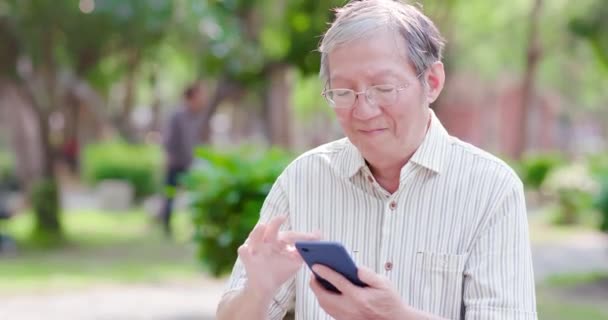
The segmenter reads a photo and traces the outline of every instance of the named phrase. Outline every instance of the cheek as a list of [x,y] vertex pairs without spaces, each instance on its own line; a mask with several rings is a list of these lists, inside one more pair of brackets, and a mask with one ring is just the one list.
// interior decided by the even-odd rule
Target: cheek
[[336,117],[338,121],[343,127],[343,128],[347,128],[350,124],[350,117],[351,113],[350,110],[338,109],[335,110]]

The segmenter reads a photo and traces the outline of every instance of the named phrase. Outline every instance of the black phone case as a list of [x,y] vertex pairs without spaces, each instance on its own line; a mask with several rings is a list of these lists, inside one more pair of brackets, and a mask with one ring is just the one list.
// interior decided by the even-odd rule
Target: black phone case
[[[352,283],[361,287],[368,286],[358,278],[358,268],[344,247],[339,242],[321,241],[300,241],[295,243],[296,248],[310,269],[315,264],[324,265],[341,274]],[[341,293],[338,289],[326,280],[319,276],[313,271],[317,280],[323,287],[332,292],[337,293]]]

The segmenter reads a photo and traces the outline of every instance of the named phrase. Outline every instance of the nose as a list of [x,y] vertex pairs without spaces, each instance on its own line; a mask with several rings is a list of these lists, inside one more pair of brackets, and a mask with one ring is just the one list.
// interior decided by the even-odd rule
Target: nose
[[370,102],[370,101],[365,94],[359,94],[354,106],[353,107],[353,111],[352,116],[359,120],[366,120],[371,119],[377,116],[382,112],[378,106]]

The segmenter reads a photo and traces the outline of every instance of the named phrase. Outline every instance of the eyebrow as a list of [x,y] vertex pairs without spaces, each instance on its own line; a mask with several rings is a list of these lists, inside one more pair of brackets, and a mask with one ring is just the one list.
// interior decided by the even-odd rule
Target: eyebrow
[[[372,75],[370,78],[377,78],[389,76],[388,77],[398,78],[398,75],[391,69],[384,69]],[[343,81],[350,81],[350,79],[337,75],[339,76],[334,76],[329,79],[330,84],[331,83],[342,80]]]

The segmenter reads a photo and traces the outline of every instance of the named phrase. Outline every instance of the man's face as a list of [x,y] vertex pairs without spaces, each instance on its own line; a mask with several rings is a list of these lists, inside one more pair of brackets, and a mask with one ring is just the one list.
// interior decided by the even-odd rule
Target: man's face
[[337,118],[346,135],[362,154],[366,160],[376,163],[391,162],[403,157],[404,150],[415,148],[412,144],[416,143],[425,132],[429,118],[428,101],[426,91],[418,79],[414,69],[407,60],[405,46],[400,38],[386,30],[374,35],[357,40],[337,48],[328,54],[330,89],[343,88],[361,92],[374,85],[391,84],[403,89],[397,92],[395,102],[389,105],[370,104],[363,94],[359,95],[354,105],[350,108],[335,108]]

